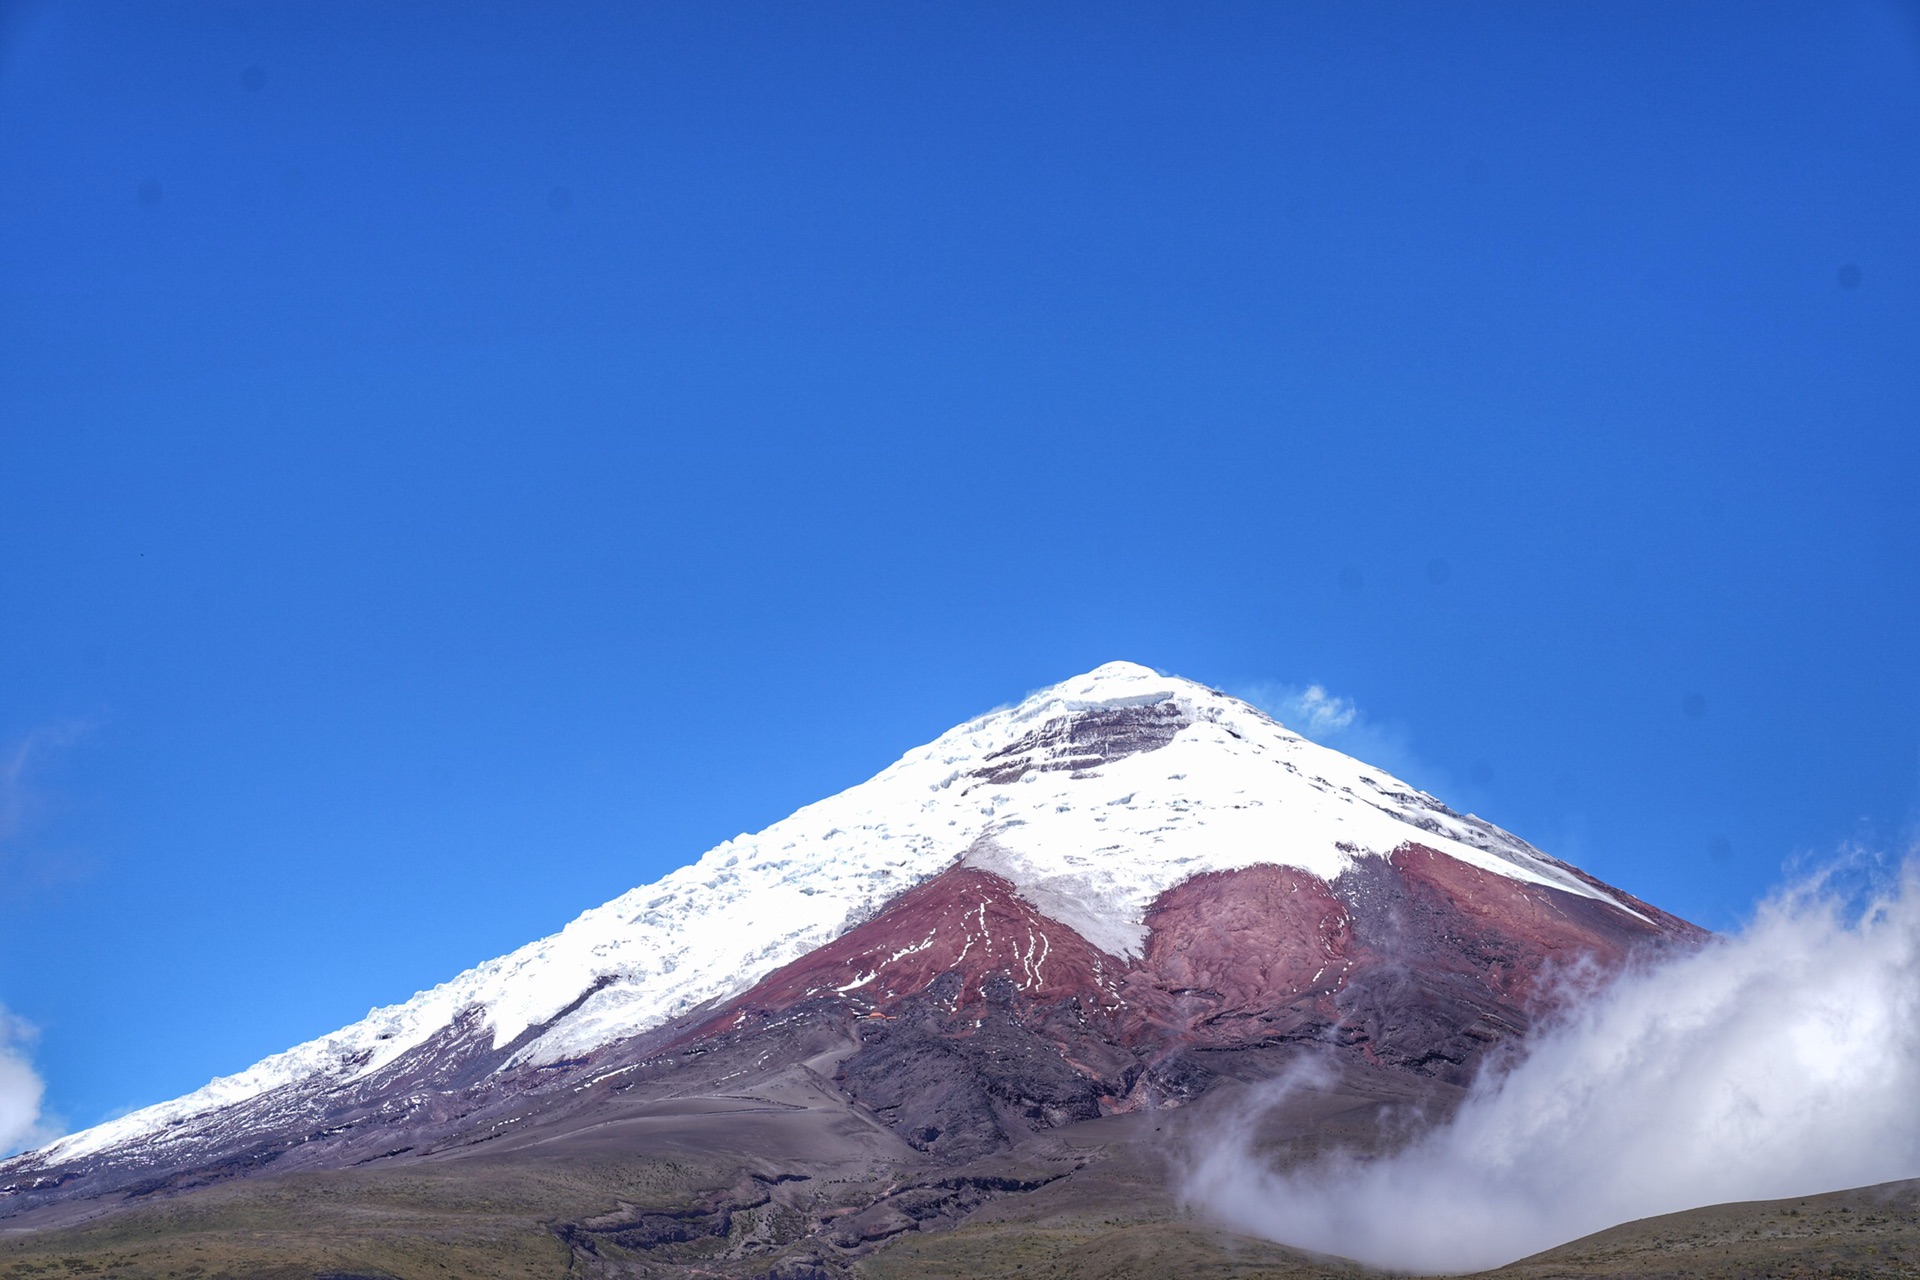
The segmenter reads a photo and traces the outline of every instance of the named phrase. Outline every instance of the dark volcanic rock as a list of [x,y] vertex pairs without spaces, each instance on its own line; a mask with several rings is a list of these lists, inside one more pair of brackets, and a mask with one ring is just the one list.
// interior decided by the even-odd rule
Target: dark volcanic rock
[[993,1151],[1037,1131],[1101,1115],[1099,1084],[1066,1062],[1058,1044],[1019,1025],[1003,1006],[972,1025],[943,1024],[924,1008],[885,1022],[869,1019],[861,1024],[862,1048],[843,1063],[838,1079],[851,1097],[865,1105],[916,1148],[949,1158],[968,1159]]
[[967,775],[975,779],[996,784],[1017,781],[1031,770],[1082,772],[1136,754],[1165,746],[1191,719],[1177,703],[1166,702],[1147,705],[1094,709],[1050,720],[1040,728],[987,755],[981,766]]

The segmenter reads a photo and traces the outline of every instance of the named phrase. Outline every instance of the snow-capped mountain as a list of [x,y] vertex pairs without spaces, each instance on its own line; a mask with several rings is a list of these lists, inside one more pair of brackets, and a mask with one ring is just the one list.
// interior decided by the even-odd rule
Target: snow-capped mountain
[[[1086,1036],[1137,1062],[1093,1069],[1069,1046],[1058,1049],[1086,1077],[1095,1108],[1125,1108],[1172,1050],[1256,1027],[1267,1037],[1343,1034],[1375,1055],[1387,1032],[1353,1030],[1367,973],[1414,958],[1447,978],[1446,1017],[1493,1018],[1492,1039],[1518,1023],[1530,976],[1555,959],[1586,950],[1616,958],[1637,941],[1695,937],[1689,927],[1379,770],[1300,737],[1242,700],[1129,663],[1111,663],[957,727],[861,784],[709,851],[694,863],[587,912],[557,933],[188,1095],[75,1134],[0,1166],[0,1183],[45,1188],[96,1166],[185,1167],[266,1137],[260,1160],[347,1131],[429,1114],[449,1133],[510,1081],[585,1080],[699,1035],[741,1034],[781,1011],[828,999],[844,1018],[869,1015],[925,995],[950,973],[944,1017],[1004,987],[1032,1007],[1014,1021],[1038,1027],[1038,1002],[1070,1003]],[[1467,1051],[1433,1050],[1457,1067]]]

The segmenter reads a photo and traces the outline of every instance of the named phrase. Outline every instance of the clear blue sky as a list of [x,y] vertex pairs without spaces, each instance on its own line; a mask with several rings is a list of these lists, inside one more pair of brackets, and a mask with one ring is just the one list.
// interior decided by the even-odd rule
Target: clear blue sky
[[556,928],[579,911],[868,774],[956,721],[1108,659],[1127,658],[1238,691],[1316,683],[1361,709],[1347,744],[1617,884],[1714,927],[1735,925],[1795,857],[1906,846],[1920,800],[1920,11],[1896,4],[1000,4],[8,5],[0,16],[0,1002],[34,1025],[51,1108],[75,1125],[182,1092]]

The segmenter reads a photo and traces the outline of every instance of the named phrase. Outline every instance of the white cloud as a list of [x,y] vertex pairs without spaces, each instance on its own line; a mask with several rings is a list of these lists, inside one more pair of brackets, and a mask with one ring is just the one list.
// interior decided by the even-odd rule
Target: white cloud
[[45,1123],[41,1107],[44,1093],[43,1082],[28,1060],[27,1053],[35,1036],[35,1028],[0,1008],[0,1157],[25,1147],[36,1145],[56,1135]]
[[1288,709],[1297,719],[1300,733],[1313,739],[1351,729],[1358,717],[1358,709],[1351,700],[1331,695],[1321,685],[1315,684],[1287,698]]
[[1620,977],[1535,1041],[1509,1071],[1484,1073],[1454,1117],[1393,1156],[1371,1159],[1340,1155],[1282,1173],[1265,1165],[1240,1137],[1218,1138],[1196,1155],[1186,1186],[1187,1197],[1243,1230],[1382,1267],[1430,1272],[1492,1267],[1624,1221],[1714,1203],[1795,1196],[1920,1176],[1920,866],[1909,866],[1894,889],[1853,910],[1819,882],[1787,892],[1766,904],[1748,929],[1691,954]]
[[[24,876],[30,880],[44,878],[44,870],[29,856],[32,840],[44,823],[49,800],[36,775],[49,756],[57,755],[85,735],[88,726],[76,720],[41,726],[12,745],[0,757],[0,889],[13,893]],[[37,1029],[0,1006],[0,1157],[57,1136],[43,1110],[44,1083],[30,1061],[30,1049],[37,1036]]]
[[1263,711],[1298,734],[1388,772],[1433,794],[1444,793],[1447,777],[1417,757],[1409,745],[1409,736],[1402,726],[1374,722],[1353,700],[1334,694],[1318,683],[1302,686],[1265,682],[1229,689],[1231,693]]

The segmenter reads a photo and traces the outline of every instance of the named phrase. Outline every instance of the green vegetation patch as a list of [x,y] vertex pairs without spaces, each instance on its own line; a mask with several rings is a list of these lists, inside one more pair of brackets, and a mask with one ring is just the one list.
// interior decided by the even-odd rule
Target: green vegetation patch
[[573,1251],[553,1227],[640,1203],[672,1209],[698,1207],[706,1195],[731,1181],[737,1162],[691,1158],[534,1162],[523,1158],[508,1163],[475,1158],[392,1168],[290,1174],[214,1188],[117,1212],[90,1224],[0,1238],[0,1277],[45,1279],[99,1274],[132,1280],[212,1280],[223,1277],[275,1280],[313,1280],[314,1276],[523,1280],[567,1275]]

